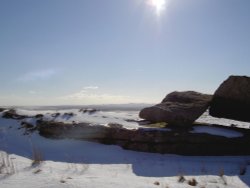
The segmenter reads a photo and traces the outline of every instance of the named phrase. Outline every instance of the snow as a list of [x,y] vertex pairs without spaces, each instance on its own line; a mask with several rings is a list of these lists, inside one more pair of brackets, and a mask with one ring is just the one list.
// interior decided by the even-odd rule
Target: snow
[[205,133],[213,135],[222,136],[229,138],[243,137],[242,136],[244,135],[241,133],[236,131],[230,130],[228,130],[224,128],[213,127],[203,126],[195,126],[193,131],[189,131],[192,133]]
[[226,126],[234,126],[236,127],[249,129],[250,127],[250,123],[248,122],[237,121],[223,118],[217,118],[213,117],[208,114],[208,111],[207,111],[195,121],[199,123],[214,124]]
[[[180,187],[192,187],[187,184],[187,181],[195,178],[198,183],[197,187],[202,187],[212,188],[216,187],[223,188],[221,187],[236,188],[234,187],[243,188],[248,186],[237,176],[223,176],[223,177],[212,175],[190,176],[185,176],[186,181],[182,183],[178,183],[178,177],[141,177],[134,174],[130,164],[111,165],[97,164],[74,164],[46,161],[40,165],[35,167],[30,166],[31,161],[28,159],[14,155],[10,155],[10,158],[13,158],[13,162],[16,166],[16,173],[0,180],[1,187],[8,188],[19,188],[21,184],[27,188],[42,187],[48,187],[52,188],[63,187],[73,187],[78,188],[82,187],[86,188],[101,187],[107,188],[114,187],[118,187],[125,188],[129,187],[138,188],[167,187],[177,188]],[[160,186],[153,185],[158,182]],[[226,181],[226,185],[224,185]]]
[[[120,110],[116,108],[115,110],[108,110],[108,107],[103,108],[102,106],[94,106],[98,108],[102,109],[104,110],[99,110],[94,113],[86,113],[80,112],[80,108],[72,108],[62,109],[54,107],[53,110],[46,110],[45,107],[40,109],[38,107],[35,111],[31,108],[17,108],[16,110],[17,114],[22,115],[26,115],[30,117],[34,116],[38,114],[44,114],[43,120],[50,121],[69,123],[73,122],[78,123],[86,122],[94,124],[106,125],[109,123],[115,123],[123,125],[124,128],[133,129],[137,129],[141,127],[147,128],[144,126],[139,126],[136,121],[142,120],[138,116],[139,111],[131,110]],[[245,128],[250,129],[250,123],[232,120],[221,118],[216,118],[209,115],[207,110],[201,117],[196,120],[197,123],[214,124],[226,126],[233,126],[241,128]],[[56,118],[51,116],[56,113],[60,113]],[[73,117],[66,114],[68,113],[73,113]],[[37,120],[35,119],[33,122]],[[31,121],[33,120],[28,120]]]
[[[132,121],[132,122],[129,121],[130,119],[135,120],[139,120],[138,115],[138,111],[97,111],[92,114],[87,112],[85,113],[79,111],[81,110],[77,109],[56,110],[37,110],[35,111],[31,110],[17,109],[16,112],[20,115],[34,116],[38,114],[42,114],[44,115],[43,120],[47,121],[51,121],[69,123],[75,122],[76,123],[80,123],[84,122],[94,124],[106,125],[109,123],[115,123],[123,125],[126,128],[131,129],[135,129],[139,128],[138,124],[137,123]],[[55,117],[51,116],[56,113],[60,114],[59,115]],[[69,115],[66,114],[73,113],[73,116]]]
[[[54,188],[61,187],[82,187],[86,188],[101,187],[107,188],[114,187],[129,188],[127,187],[140,188],[152,188],[156,187],[165,188],[186,188],[190,187],[221,188],[246,188],[250,186],[250,156],[230,156],[216,157],[167,155],[129,151],[113,145],[104,145],[91,142],[67,139],[59,140],[48,139],[40,136],[37,132],[27,135],[24,134],[25,130],[20,128],[20,120],[5,119],[0,117],[0,188],[7,188],[20,187],[20,185],[26,188],[41,187],[50,187]],[[95,118],[95,122],[101,121],[103,124],[107,123],[111,120],[123,123],[126,122],[128,127],[139,126],[133,122],[128,122],[124,119],[137,119],[136,111],[99,111],[93,114],[82,114],[77,109],[69,110],[54,110],[48,111],[44,110],[40,111],[25,110],[19,109],[18,114],[33,116],[39,113],[44,114],[46,118],[51,120],[68,122],[77,121],[91,121]],[[32,166],[34,149],[40,152],[43,160],[40,164]],[[227,136],[236,136],[236,133],[228,132],[212,129],[212,134],[218,132]],[[194,178],[199,183],[195,186],[188,185],[188,181]],[[76,115],[67,119],[62,115],[67,112],[72,112]],[[61,113],[60,117],[54,118],[50,115],[56,112]],[[29,117],[24,120],[35,124],[34,118]],[[181,183],[178,180],[182,174],[186,180]],[[240,172],[243,167],[246,171],[245,175],[240,175]],[[9,163],[1,168],[3,159]],[[203,129],[201,125],[196,130]],[[108,118],[102,118],[103,115]]]

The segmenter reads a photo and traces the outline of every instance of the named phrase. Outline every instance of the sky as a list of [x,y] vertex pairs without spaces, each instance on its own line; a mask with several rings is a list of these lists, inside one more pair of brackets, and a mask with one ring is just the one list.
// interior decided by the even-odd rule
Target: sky
[[177,91],[193,90],[204,93],[213,94],[220,84],[230,75],[250,75],[250,0],[244,0],[104,0],[0,0],[0,105],[69,105],[131,103],[158,103],[170,92]]

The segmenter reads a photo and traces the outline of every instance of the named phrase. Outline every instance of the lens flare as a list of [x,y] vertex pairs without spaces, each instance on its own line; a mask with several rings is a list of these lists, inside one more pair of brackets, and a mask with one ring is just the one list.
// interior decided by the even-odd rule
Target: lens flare
[[150,5],[154,7],[157,14],[158,15],[162,14],[161,13],[165,8],[166,4],[166,0],[151,0],[149,1]]

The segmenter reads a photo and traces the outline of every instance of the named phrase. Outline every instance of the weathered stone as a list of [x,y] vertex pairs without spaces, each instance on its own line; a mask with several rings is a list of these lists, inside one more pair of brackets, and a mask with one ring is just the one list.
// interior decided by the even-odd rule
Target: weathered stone
[[3,108],[0,108],[0,112],[2,112],[7,109]]
[[190,125],[206,111],[208,107],[212,97],[211,95],[202,94],[197,92],[191,91],[187,91],[185,92],[173,92],[169,94],[163,99],[162,103],[158,104],[154,106],[142,109],[139,114],[140,118],[145,119],[152,122],[167,122],[168,124],[182,126]]
[[[85,123],[75,125],[53,122],[38,121],[38,129],[40,134],[48,138],[57,138],[61,139],[66,138],[76,139],[93,141],[105,144],[113,144],[121,146],[123,148],[138,151],[160,153],[169,153],[187,155],[250,155],[250,130],[228,127],[224,127],[225,131],[229,130],[238,132],[242,134],[242,136],[230,138],[222,136],[214,135],[203,133],[192,133],[193,126],[188,129],[173,129],[169,130],[161,129],[150,129],[144,128],[131,130],[123,128],[119,126],[95,126]],[[211,128],[219,126],[220,130],[222,126],[210,125]]]
[[193,104],[200,103],[208,103],[208,101],[211,101],[212,96],[207,94],[203,94],[198,92],[193,91],[189,91],[179,92],[176,91],[169,94],[163,99],[161,103],[168,102],[189,103],[195,103]]
[[241,121],[245,121],[250,122],[250,77],[244,76],[231,76],[225,81],[224,81],[216,91],[213,97],[210,108],[209,113],[210,115],[215,117],[232,119]]
[[83,109],[78,110],[80,111],[78,112],[87,113],[91,115],[97,112],[99,110],[95,109],[87,109],[89,108],[85,109],[81,108]]
[[51,117],[58,118],[56,117],[60,116],[60,113],[56,112],[58,113],[55,113],[51,114]]
[[23,121],[25,122],[21,122],[22,129],[23,128],[28,129],[35,128],[33,127],[35,126],[30,123]]
[[38,119],[40,118],[43,118],[45,116],[42,114],[38,114],[34,117]]
[[4,112],[2,117],[8,119],[20,119],[18,120],[26,118],[27,116],[17,114],[16,111],[17,110],[11,109],[9,110],[5,112]]

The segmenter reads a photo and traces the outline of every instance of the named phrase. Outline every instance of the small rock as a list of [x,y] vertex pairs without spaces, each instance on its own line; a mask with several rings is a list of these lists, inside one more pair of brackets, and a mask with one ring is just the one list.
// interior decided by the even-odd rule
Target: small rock
[[27,122],[21,122],[22,128],[31,129],[29,128],[34,128],[34,125],[31,124]]
[[50,115],[55,118],[61,115],[59,114],[61,113],[54,113]]
[[157,181],[155,181],[154,184],[155,185],[159,186],[161,184]]
[[19,119],[17,120],[23,119],[28,117],[26,116],[20,115],[16,113],[16,110],[12,109],[9,110],[5,112],[4,112],[2,117],[8,119]]
[[7,109],[1,108],[0,107],[0,112],[2,112]]
[[179,175],[178,182],[181,183],[182,183],[186,181],[185,177],[181,175],[180,177]]
[[91,115],[92,114],[98,111],[95,109],[80,109],[79,112],[88,113]]
[[37,118],[43,118],[44,115],[42,114],[38,114],[34,117]]

